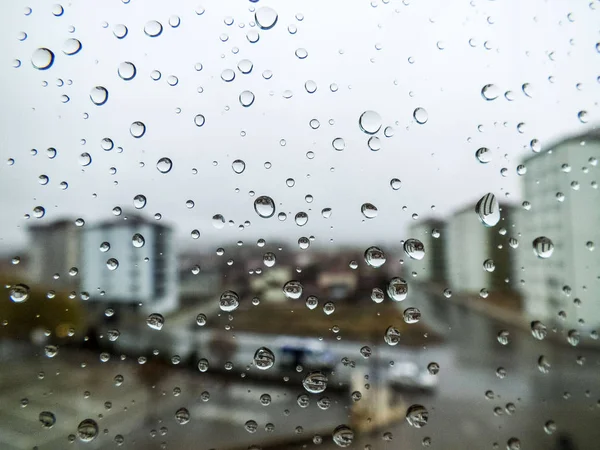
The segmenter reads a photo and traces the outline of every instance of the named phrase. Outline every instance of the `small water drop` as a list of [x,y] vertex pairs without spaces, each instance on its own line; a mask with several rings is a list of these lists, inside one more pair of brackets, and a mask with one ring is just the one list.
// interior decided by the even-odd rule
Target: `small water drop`
[[159,159],[156,165],[157,170],[161,173],[165,174],[171,171],[173,164],[170,158],[164,157]]
[[34,51],[31,58],[31,62],[34,68],[41,70],[46,70],[50,68],[53,64],[54,60],[54,53],[50,50],[46,48],[39,48]]
[[147,36],[152,37],[157,37],[162,33],[163,29],[163,27],[161,23],[155,20],[151,20],[146,23],[144,27],[144,32]]
[[147,317],[146,322],[147,326],[151,328],[152,329],[159,331],[163,328],[165,321],[164,317],[160,314],[156,313],[152,313]]

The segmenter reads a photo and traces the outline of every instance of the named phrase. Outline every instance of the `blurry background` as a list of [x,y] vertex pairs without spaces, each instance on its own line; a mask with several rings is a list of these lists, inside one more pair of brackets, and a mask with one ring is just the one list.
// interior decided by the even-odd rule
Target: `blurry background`
[[[1,410],[0,443],[8,449],[111,448],[337,448],[431,448],[596,449],[600,405],[598,368],[600,201],[598,187],[600,136],[597,127],[599,77],[598,2],[407,1],[337,2],[232,1],[203,3],[113,0],[109,2],[9,2],[0,31],[3,61],[0,77],[6,112],[0,125],[1,176],[0,276],[6,289],[0,305]],[[314,388],[326,376],[326,390]]]

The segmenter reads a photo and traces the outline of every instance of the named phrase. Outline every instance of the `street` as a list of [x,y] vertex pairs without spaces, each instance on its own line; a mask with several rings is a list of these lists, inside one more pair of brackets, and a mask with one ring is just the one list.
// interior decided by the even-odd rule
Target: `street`
[[[186,364],[149,366],[150,373],[135,360],[146,352],[120,351],[128,356],[122,362],[115,353],[108,362],[101,362],[97,353],[66,348],[50,360],[40,348],[37,355],[20,348],[13,357],[4,355],[0,387],[1,409],[0,434],[1,448],[11,450],[50,450],[67,448],[114,449],[122,435],[123,448],[144,449],[174,449],[247,448],[252,445],[272,448],[291,448],[295,445],[313,447],[312,438],[316,434],[323,436],[322,448],[336,448],[330,434],[337,425],[351,422],[351,379],[354,372],[369,374],[370,367],[359,351],[364,342],[314,341],[315,348],[321,345],[330,355],[334,372],[328,375],[329,385],[323,394],[309,394],[310,406],[301,409],[296,397],[306,392],[299,381],[308,369],[298,374],[280,364],[261,374],[250,364],[255,350],[262,345],[271,345],[279,357],[277,343],[269,336],[237,334],[238,347],[230,356],[235,369],[225,375],[222,370],[202,373]],[[444,337],[444,342],[418,349],[371,343],[374,358],[396,365],[408,360],[425,370],[430,362],[438,363],[437,383],[429,393],[395,387],[396,394],[406,405],[421,404],[429,411],[429,421],[422,429],[413,428],[404,420],[385,425],[373,433],[356,434],[352,448],[420,448],[424,438],[430,438],[432,448],[456,449],[473,448],[506,448],[509,438],[518,438],[522,449],[596,449],[600,434],[597,425],[600,413],[600,352],[533,338],[530,332],[494,320],[443,297],[414,290],[399,307],[416,306],[422,311],[422,320]],[[76,435],[77,423],[86,418],[97,420],[100,435],[91,442],[76,441],[69,446],[69,434]],[[37,420],[41,411],[51,411],[57,422],[48,430]],[[175,413],[181,407],[188,408],[191,421],[182,425],[176,422]],[[545,355],[551,365],[547,374],[538,369],[539,355]],[[505,346],[498,342],[497,335],[500,330],[508,330],[510,342]],[[331,406],[324,411],[316,403],[323,395],[329,398]],[[556,431],[548,435],[543,428],[549,420],[555,423]],[[257,432],[246,432],[247,421],[256,421]],[[192,339],[184,327],[179,327],[180,339]],[[344,356],[356,363],[356,368],[339,363]],[[260,404],[262,394],[270,394],[269,405]],[[205,339],[201,337],[196,345],[201,356]],[[154,335],[169,343],[165,330]],[[121,374],[124,380],[118,387],[114,378]],[[376,374],[372,372],[369,382],[376,386]],[[390,376],[382,376],[385,382],[392,382]],[[561,448],[558,443],[559,435],[564,440]]]

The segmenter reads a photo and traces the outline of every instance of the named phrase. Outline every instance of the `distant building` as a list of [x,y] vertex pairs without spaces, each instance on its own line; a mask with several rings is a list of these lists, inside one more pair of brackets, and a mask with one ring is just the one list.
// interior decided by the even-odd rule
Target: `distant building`
[[[533,317],[552,322],[566,323],[558,319],[558,313],[563,310],[566,314],[566,322],[574,325],[580,317],[589,326],[600,326],[600,302],[597,297],[600,287],[600,193],[598,186],[600,182],[600,131],[596,131],[563,140],[524,160],[528,172],[522,178],[523,198],[531,204],[530,210],[521,210],[519,216],[520,246],[524,247],[519,264],[523,269],[518,276],[524,281],[520,287],[524,297],[526,310]],[[546,259],[540,259],[534,254],[532,242],[539,236],[545,236],[551,239],[554,245],[553,255]]]
[[[142,303],[141,311],[165,313],[174,310],[178,305],[177,272],[176,252],[173,232],[168,226],[131,214],[122,218],[104,222],[94,226],[86,226],[83,235],[82,244],[81,291],[89,293],[90,301],[114,306],[125,305],[135,308]],[[103,252],[106,247],[106,242],[111,248]],[[138,234],[144,242],[142,246]],[[115,260],[119,263],[115,269]]]
[[[82,228],[76,226],[73,220],[61,220],[49,223],[36,224],[28,228],[30,238],[29,253],[29,274],[32,282],[43,285],[50,285],[60,287],[77,287],[78,278],[69,276],[70,268],[79,269],[81,260],[81,240]],[[58,279],[54,276],[58,274]]]
[[[493,292],[509,291],[514,289],[517,270],[516,266],[517,252],[510,246],[508,241],[514,232],[515,220],[515,208],[509,205],[501,205],[501,220],[495,227],[487,227],[478,219],[474,204],[453,214],[447,221],[446,226],[440,239],[445,243],[445,270],[447,282],[452,291],[466,293],[478,293],[483,289]],[[486,261],[488,270],[483,266]]]
[[405,255],[404,260],[404,269],[408,275],[412,272],[417,272],[416,281],[423,283],[437,283],[442,284],[446,283],[446,259],[444,243],[446,239],[444,229],[446,224],[442,221],[437,219],[427,219],[411,226],[407,238],[417,239],[423,243],[425,250],[425,257],[421,260],[414,260]]
[[204,301],[220,294],[223,276],[214,256],[212,255],[201,254],[197,252],[186,252],[178,256],[178,277],[179,295],[182,302],[193,304]]

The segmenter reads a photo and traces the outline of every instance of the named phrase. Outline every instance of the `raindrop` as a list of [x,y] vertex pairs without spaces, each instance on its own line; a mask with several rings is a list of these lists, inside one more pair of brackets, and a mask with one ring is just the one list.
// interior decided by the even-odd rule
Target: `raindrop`
[[501,330],[497,335],[497,339],[500,344],[504,345],[508,345],[510,342],[510,333],[506,330]]
[[183,408],[178,409],[175,414],[175,419],[179,425],[184,425],[190,422],[190,415],[189,411],[185,408],[181,407]]
[[414,110],[413,115],[414,120],[419,124],[425,124],[428,120],[428,115],[427,111],[423,108],[419,107]]
[[424,246],[422,242],[416,239],[410,238],[412,239],[407,239],[404,243],[403,248],[405,252],[411,259],[420,260],[424,258],[425,254],[425,250]]
[[481,147],[476,151],[475,155],[478,161],[483,164],[486,164],[492,161],[492,151],[485,147]]
[[141,209],[145,207],[147,202],[147,200],[145,196],[141,194],[139,194],[135,196],[133,200],[133,204],[136,209]]
[[406,419],[408,423],[412,426],[416,428],[422,428],[427,424],[428,420],[429,414],[427,410],[424,406],[418,404],[414,404],[407,409],[406,415]]
[[236,292],[229,290],[225,290],[221,295],[219,301],[219,306],[222,311],[229,312],[235,311],[239,306],[239,297]]
[[390,180],[390,185],[393,190],[399,190],[401,186],[401,180],[400,180],[396,178],[392,178],[394,179]]
[[95,86],[90,92],[90,98],[93,103],[98,106],[104,105],[106,102],[108,98],[108,93],[107,89],[101,86]]
[[392,300],[397,302],[405,300],[407,298],[408,290],[408,286],[405,280],[398,277],[394,277],[389,281],[387,288],[387,294]]
[[495,264],[493,260],[492,259],[488,259],[484,261],[483,265],[483,269],[487,272],[493,272],[495,269]]
[[397,345],[400,341],[400,332],[397,328],[393,326],[389,326],[386,330],[384,336],[384,340],[388,345],[393,346]]
[[298,299],[302,296],[303,288],[302,284],[298,281],[294,280],[290,280],[284,284],[283,288],[283,292],[286,297],[292,299]]
[[487,227],[493,227],[499,222],[500,218],[500,210],[498,202],[496,198],[492,193],[488,193],[479,200],[476,205],[475,210],[481,222]]
[[261,7],[256,11],[255,16],[255,20],[257,24],[260,28],[264,30],[268,30],[272,28],[277,22],[278,16],[276,11],[269,7]]
[[33,67],[39,70],[44,70],[49,69],[52,65],[54,61],[54,53],[50,50],[46,48],[39,48],[34,51],[32,55],[31,60]]
[[162,24],[157,21],[153,20],[148,22],[147,22],[144,27],[144,32],[147,36],[152,37],[157,37],[162,33],[163,29]]
[[369,134],[373,134],[377,133],[380,129],[382,124],[382,120],[380,115],[374,111],[370,110],[363,112],[359,118],[359,124],[360,128],[364,133]]
[[173,15],[169,18],[168,22],[169,24],[172,28],[176,28],[180,25],[181,21],[180,17],[176,15]]
[[368,139],[368,147],[373,151],[379,151],[381,148],[381,141],[378,136],[373,136]]
[[520,440],[514,437],[511,437],[507,442],[507,450],[521,450],[521,445]]
[[53,5],[51,10],[53,15],[56,17],[58,17],[62,16],[64,12],[64,8],[60,4],[57,4]]
[[587,123],[588,121],[588,115],[587,111],[583,110],[581,111],[579,111],[577,115],[580,122],[583,123]]
[[201,114],[197,114],[194,118],[194,122],[197,127],[202,127],[205,123],[205,117]]
[[28,285],[22,284],[16,284],[10,288],[9,295],[10,299],[15,303],[22,303],[28,300],[30,295],[30,289]]
[[272,400],[270,395],[265,393],[260,396],[260,401],[261,405],[266,406],[270,405]]
[[275,360],[275,356],[271,350],[265,347],[261,347],[255,352],[254,357],[254,364],[257,368],[261,370],[265,370],[269,369],[274,366]]
[[130,126],[130,131],[131,135],[135,138],[140,138],[144,135],[146,131],[146,127],[144,123],[139,121],[134,121]]
[[378,211],[377,209],[373,204],[369,203],[364,203],[361,207],[361,211],[364,217],[368,219],[372,219],[376,217],[377,217]]
[[112,271],[116,270],[119,266],[119,263],[117,259],[113,258],[109,258],[106,263],[108,269]]
[[165,320],[163,316],[160,314],[156,313],[152,313],[147,317],[146,322],[147,326],[151,328],[152,329],[160,331],[163,328]]
[[244,59],[239,61],[237,66],[241,73],[246,74],[252,73],[251,72],[253,68],[253,64],[250,60],[246,59]]
[[295,221],[296,225],[301,226],[305,226],[308,221],[308,215],[304,212],[300,212],[295,215]]
[[436,362],[430,362],[427,367],[428,372],[432,375],[436,375],[439,373],[440,367],[438,363]]
[[226,82],[230,82],[234,80],[235,78],[235,72],[231,69],[224,69],[221,74],[221,79]]
[[117,24],[113,29],[113,35],[119,39],[122,39],[126,37],[128,32],[128,31],[127,27],[123,24]]
[[63,45],[63,49],[62,50],[65,55],[67,55],[71,56],[76,54],[81,50],[82,46],[81,42],[77,39],[73,38],[68,38]]
[[317,85],[315,81],[311,80],[309,80],[305,82],[305,90],[310,94],[314,93],[317,89]]
[[269,218],[273,216],[275,212],[275,206],[274,202],[271,197],[265,196],[259,196],[254,202],[254,207],[255,211],[260,217],[265,218]]
[[309,239],[305,237],[302,237],[298,239],[298,245],[300,249],[305,250],[309,248],[310,246],[310,241]]
[[310,393],[316,394],[324,392],[327,386],[328,380],[325,374],[320,371],[312,371],[305,376],[302,382],[304,389]]
[[524,83],[522,86],[522,90],[525,95],[530,98],[534,97],[533,96],[533,89],[530,83]]
[[144,246],[145,244],[145,238],[139,233],[135,233],[132,238],[132,243],[135,248],[140,248]]
[[485,100],[490,101],[495,100],[499,95],[499,89],[493,84],[487,84],[482,88],[481,93],[482,96]]
[[271,252],[268,252],[263,255],[263,261],[264,265],[268,267],[272,267],[274,266],[276,262],[276,258],[275,254]]
[[308,55],[307,50],[303,48],[299,48],[295,51],[295,55],[300,59],[305,59]]
[[316,308],[318,305],[318,299],[316,296],[312,295],[310,296],[308,296],[305,303],[308,309],[312,310]]
[[533,250],[535,255],[539,258],[544,259],[549,258],[552,254],[554,250],[554,245],[551,239],[544,236],[540,236],[533,240]]
[[173,164],[170,158],[164,157],[159,159],[156,165],[156,167],[159,172],[164,174],[170,172],[172,168]]
[[205,372],[207,371],[209,367],[209,363],[207,359],[203,358],[201,359],[200,359],[197,365],[199,371],[204,373]]
[[52,428],[52,427],[56,422],[56,418],[54,414],[52,412],[48,411],[43,411],[39,413],[38,419],[44,428]]
[[85,152],[83,153],[81,153],[78,159],[80,165],[85,167],[90,165],[92,161],[91,155],[89,153]]
[[383,290],[379,288],[373,288],[371,293],[371,297],[372,301],[376,303],[380,303],[383,302],[384,298],[385,298]]
[[136,68],[134,64],[130,62],[121,62],[118,68],[118,74],[120,78],[126,81],[128,81],[134,78],[136,74]]
[[323,312],[327,315],[331,315],[334,311],[335,313],[335,304],[332,302],[326,302],[323,306]]
[[543,355],[541,355],[538,359],[538,367],[539,371],[545,374],[549,372],[551,367],[550,363],[547,358]]
[[419,322],[421,318],[421,313],[419,309],[412,307],[411,307],[404,310],[403,315],[404,320],[406,323],[411,324]]
[[372,267],[377,268],[381,267],[386,261],[385,253],[379,248],[375,246],[372,246],[367,249],[364,254],[364,258],[367,264]]
[[79,439],[83,442],[90,442],[96,438],[98,434],[98,425],[94,420],[90,419],[84,419],[78,426],[77,431],[77,435]]
[[253,93],[251,91],[245,90],[239,96],[239,101],[242,106],[247,107],[251,106],[253,104],[255,97]]
[[249,421],[246,421],[244,426],[247,432],[251,433],[255,433],[257,431],[258,427],[258,425],[256,421],[252,420],[247,420]]
[[41,206],[37,206],[33,208],[33,216],[39,219],[44,217],[45,213],[45,208]]
[[351,446],[353,442],[354,438],[354,433],[352,429],[345,425],[340,425],[336,427],[332,434],[332,438],[335,444],[343,448]]
[[544,431],[549,435],[553,434],[557,429],[556,423],[554,421],[550,420],[546,422],[544,426]]
[[341,151],[345,149],[345,142],[343,138],[340,137],[333,139],[332,144],[333,148],[338,151]]

